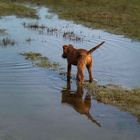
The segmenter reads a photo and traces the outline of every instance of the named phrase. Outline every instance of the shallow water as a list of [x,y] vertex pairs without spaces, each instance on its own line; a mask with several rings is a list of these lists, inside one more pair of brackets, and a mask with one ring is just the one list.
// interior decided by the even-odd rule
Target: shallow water
[[[66,62],[61,57],[63,44],[74,44],[76,47],[89,49],[104,40],[107,42],[93,54],[95,60],[94,67],[94,77],[98,82],[103,84],[110,83],[119,84],[128,87],[140,86],[140,64],[138,60],[140,59],[140,42],[130,40],[122,36],[118,36],[107,33],[100,30],[93,30],[80,25],[77,25],[72,22],[58,19],[56,15],[49,13],[47,8],[39,7],[38,12],[40,19],[33,20],[25,18],[21,19],[14,16],[4,17],[0,20],[0,28],[7,29],[8,34],[4,35],[7,37],[15,40],[16,44],[13,46],[0,46],[0,123],[0,140],[39,140],[45,140],[64,140],[75,140],[96,139],[94,140],[104,139],[113,140],[111,139],[128,140],[139,140],[140,136],[140,126],[135,117],[126,112],[122,112],[114,107],[100,103],[92,99],[90,95],[90,92],[82,88],[77,87],[74,79],[71,84],[66,82],[66,77],[59,75],[57,71],[36,67],[34,67],[30,61],[26,60],[19,54],[21,53],[30,51],[39,52],[46,56],[52,61],[60,63],[66,69]],[[28,28],[24,28],[23,24],[24,22],[29,23],[33,23],[37,22],[51,28],[53,27],[57,28],[57,32],[52,33],[45,31],[32,30]],[[67,31],[74,31],[75,34],[82,37],[84,41],[74,41],[63,38],[63,33]],[[76,68],[73,68],[73,73],[76,73]],[[85,73],[86,80],[88,77],[87,73]],[[0,40],[4,37],[4,36],[0,36]],[[30,37],[31,41],[27,41]]]

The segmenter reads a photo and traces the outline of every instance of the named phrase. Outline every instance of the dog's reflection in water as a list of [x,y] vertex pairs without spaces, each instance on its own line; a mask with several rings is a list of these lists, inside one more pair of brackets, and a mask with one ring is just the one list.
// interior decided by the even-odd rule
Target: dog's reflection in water
[[91,95],[90,95],[87,93],[84,97],[84,91],[82,86],[77,84],[77,90],[75,91],[71,91],[71,84],[69,80],[67,83],[67,88],[62,90],[62,103],[65,103],[71,106],[79,113],[88,117],[88,119],[89,119],[94,123],[98,125],[100,127],[101,127],[100,123],[97,122],[90,113],[91,103]]

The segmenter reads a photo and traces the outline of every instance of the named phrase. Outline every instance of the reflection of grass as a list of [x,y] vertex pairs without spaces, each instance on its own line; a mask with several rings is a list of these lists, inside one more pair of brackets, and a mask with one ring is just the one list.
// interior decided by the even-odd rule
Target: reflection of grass
[[93,84],[85,83],[85,87],[90,90],[91,90],[92,93],[94,98],[98,101],[108,104],[111,104],[117,106],[123,110],[130,112],[137,117],[139,122],[140,122],[140,89],[138,88],[133,89],[129,90],[123,88],[118,86],[110,85],[104,86],[100,86],[96,84],[92,83]]
[[16,4],[15,3],[2,0],[0,2],[0,16],[11,15],[25,16],[28,17],[36,17],[36,11],[34,9],[30,8],[27,7],[22,5]]
[[46,68],[50,68],[55,70],[59,68],[61,66],[57,63],[51,62],[47,57],[43,57],[40,53],[31,52],[27,52],[25,53],[21,53],[21,55],[25,56],[25,59],[31,60],[35,65],[41,67]]

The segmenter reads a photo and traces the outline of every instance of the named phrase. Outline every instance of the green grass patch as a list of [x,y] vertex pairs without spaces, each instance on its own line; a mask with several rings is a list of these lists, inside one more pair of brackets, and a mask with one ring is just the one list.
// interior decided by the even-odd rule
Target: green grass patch
[[30,60],[32,61],[34,65],[45,68],[49,68],[55,70],[59,69],[60,67],[60,65],[58,63],[52,62],[47,58],[49,57],[45,57],[40,54],[40,53],[31,52],[27,52],[25,53],[21,53],[21,55],[25,56],[25,59]]
[[140,122],[140,88],[135,88],[130,90],[123,88],[119,86],[111,85],[101,86],[94,83],[85,83],[85,85],[84,85],[86,89],[90,90],[93,96],[93,98],[100,102],[107,104],[115,105],[116,106],[120,108],[125,111],[127,111],[131,113],[137,117],[139,122]]
[[11,2],[9,0],[5,1],[4,0],[0,0],[0,16],[15,15],[22,17],[30,17],[34,18],[37,17],[36,14],[36,10],[32,8],[27,7],[23,5]]

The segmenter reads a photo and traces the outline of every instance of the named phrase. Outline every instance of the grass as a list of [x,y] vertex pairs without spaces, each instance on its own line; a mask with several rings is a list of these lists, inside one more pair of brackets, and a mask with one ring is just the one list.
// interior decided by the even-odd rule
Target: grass
[[89,27],[97,28],[106,30],[106,31],[118,34],[122,34],[133,38],[140,39],[140,27],[139,29],[140,23],[140,1],[138,0],[128,1],[130,0],[116,0],[118,1],[112,0],[79,0],[70,0],[72,1],[66,0],[59,0],[59,2],[57,2],[53,0],[48,0],[48,4],[51,8],[51,9],[59,14],[60,18],[63,18],[73,20],[78,23],[81,23]]
[[39,67],[48,68],[55,70],[57,70],[60,66],[58,63],[52,62],[47,58],[49,57],[45,57],[40,54],[40,53],[31,52],[27,52],[25,53],[21,53],[21,55],[25,56],[25,59],[30,60],[34,63],[32,64],[34,64]]
[[[30,0],[30,2],[40,4],[42,4],[50,8],[51,8],[52,11],[57,12],[60,18],[68,19],[70,20],[74,20],[75,22],[83,24],[89,27],[101,29],[107,30],[106,31],[118,34],[122,34],[132,38],[139,39],[140,41],[140,27],[139,29],[140,21],[140,1],[138,0],[132,0],[134,1],[126,0],[76,0],[58,0],[60,1],[52,0]],[[29,2],[26,0],[16,0],[14,1],[21,2]]]
[[27,28],[35,30],[42,30],[40,31],[46,30],[48,34],[49,33],[57,33],[58,31],[58,29],[53,27],[48,27],[42,24],[41,25],[36,22],[34,23],[25,23],[24,21],[23,25],[26,29]]
[[0,29],[0,35],[6,34],[6,29]]
[[23,5],[11,2],[9,0],[5,1],[7,0],[3,1],[5,0],[0,0],[0,16],[1,16],[16,15],[22,17],[33,17],[33,18],[37,17],[36,14],[36,10],[25,6]]
[[14,42],[16,41],[7,37],[5,39],[4,37],[1,41],[0,39],[0,45],[5,46],[11,45],[11,46],[15,45],[16,42]]
[[[140,1],[138,0],[132,0],[134,1],[126,0],[96,0],[58,0],[60,1],[52,0],[30,0],[30,4],[31,3],[35,3],[38,5],[42,4],[48,7],[54,12],[58,13],[59,17],[62,18],[66,19],[73,20],[77,23],[80,23],[85,25],[89,27],[106,30],[106,31],[117,34],[122,34],[129,37],[140,40],[140,27],[139,29],[140,21]],[[28,7],[18,5],[12,2],[18,2],[20,3],[29,2],[28,0],[8,0],[5,2],[4,0],[0,0],[0,15],[14,14],[19,15],[30,16],[35,15],[35,11],[33,9],[27,8]]]
[[119,86],[111,85],[101,86],[94,83],[85,83],[85,88],[86,88],[92,92],[93,98],[100,102],[107,104],[110,104],[116,106],[125,111],[127,111],[134,115],[138,118],[138,122],[140,123],[140,88],[135,88],[130,90],[123,88]]
[[72,31],[73,32],[64,32],[63,34],[63,38],[75,41],[83,41],[83,38],[77,35]]
[[[57,35],[62,33],[60,30],[54,27],[49,27],[42,24],[40,24],[36,22],[26,23],[24,21],[23,25],[25,29],[26,28],[33,30],[40,31],[38,32],[43,33],[45,31],[49,34],[53,35]],[[63,32],[62,38],[63,36],[63,38],[75,41],[83,41],[84,39],[85,38],[81,37],[80,36],[75,34],[74,31],[69,31],[67,32]]]

